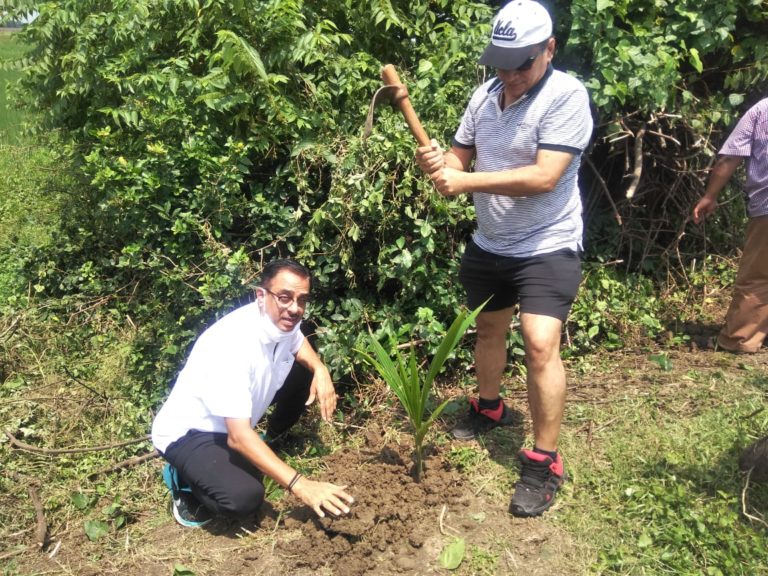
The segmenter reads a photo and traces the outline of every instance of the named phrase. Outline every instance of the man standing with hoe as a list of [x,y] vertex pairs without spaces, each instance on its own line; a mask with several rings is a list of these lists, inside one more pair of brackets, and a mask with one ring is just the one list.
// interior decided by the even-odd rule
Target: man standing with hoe
[[561,331],[581,281],[582,211],[577,181],[580,158],[589,143],[593,125],[587,92],[578,80],[551,67],[555,46],[550,15],[539,3],[529,0],[513,0],[500,11],[493,23],[491,41],[481,57],[480,64],[495,68],[497,77],[484,83],[472,95],[449,151],[444,153],[436,142],[417,148],[417,161],[444,197],[472,193],[477,215],[477,229],[467,247],[461,263],[460,277],[471,309],[492,297],[478,318],[475,358],[479,398],[471,398],[468,417],[453,430],[454,437],[468,440],[495,427],[510,424],[512,419],[500,396],[501,379],[507,362],[506,338],[515,309],[518,303],[526,357],[528,397],[533,426],[534,448],[520,451],[521,473],[509,509],[516,516],[538,516],[549,508],[566,476],[557,445],[566,395],[566,378],[560,355]]

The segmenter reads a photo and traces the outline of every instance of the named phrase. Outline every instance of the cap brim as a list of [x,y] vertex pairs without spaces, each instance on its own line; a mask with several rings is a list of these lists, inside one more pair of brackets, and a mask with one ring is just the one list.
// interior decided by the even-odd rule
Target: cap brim
[[489,44],[481,56],[478,61],[480,65],[489,66],[504,70],[514,70],[524,63],[529,58],[531,51],[531,46],[528,46],[516,48],[500,47],[493,44]]

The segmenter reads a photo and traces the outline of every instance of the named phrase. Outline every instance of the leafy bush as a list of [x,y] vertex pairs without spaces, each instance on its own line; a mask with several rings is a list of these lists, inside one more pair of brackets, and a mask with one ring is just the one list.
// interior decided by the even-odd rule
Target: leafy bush
[[687,222],[691,209],[702,193],[707,170],[732,123],[748,106],[764,95],[768,80],[768,45],[765,41],[768,17],[760,2],[749,0],[729,0],[722,2],[618,0],[576,0],[571,3],[572,25],[563,60],[583,77],[596,106],[600,128],[585,175],[589,257],[623,258],[627,270],[651,274],[664,281],[710,247],[725,255],[740,244],[733,231],[740,229],[745,218],[738,185],[734,186],[736,202],[722,209],[721,221],[698,227]]
[[[474,220],[469,199],[447,200],[437,196],[413,163],[414,142],[399,115],[381,111],[373,137],[364,143],[360,130],[383,63],[395,63],[411,90],[411,97],[429,133],[446,144],[457,125],[470,92],[485,74],[474,63],[485,44],[494,7],[466,0],[403,1],[217,0],[65,0],[55,3],[19,0],[11,18],[37,10],[40,16],[21,33],[30,49],[22,81],[42,131],[56,130],[65,139],[60,151],[78,174],[55,246],[30,262],[29,277],[46,296],[109,297],[110,305],[137,324],[133,368],[149,382],[164,386],[200,327],[245,297],[264,260],[293,255],[316,271],[314,318],[322,354],[337,376],[354,371],[350,354],[370,327],[378,334],[421,331],[434,351],[434,324],[453,316],[463,295],[456,285],[458,261]],[[628,271],[650,271],[682,263],[701,237],[691,234],[679,250],[679,231],[712,150],[708,137],[735,116],[743,96],[765,78],[765,15],[752,0],[701,5],[630,0],[573,1],[552,3],[560,36],[569,38],[556,63],[582,75],[599,109],[600,131],[585,175],[590,257],[625,257]],[[604,195],[622,195],[627,165],[642,171],[634,198],[616,207],[626,224],[616,231]],[[597,330],[613,344],[609,322],[591,318],[594,310],[581,306],[573,314],[584,347]]]
[[598,343],[608,349],[617,349],[641,340],[653,339],[662,331],[661,314],[662,304],[656,296],[656,288],[651,280],[642,276],[624,274],[613,268],[600,263],[587,263],[585,267],[584,280],[572,309],[572,313],[567,325],[575,348],[581,351],[593,350]]
[[[412,99],[436,137],[457,123],[469,90],[474,60],[487,32],[491,9],[473,2],[373,3],[280,1],[245,2],[213,0],[205,2],[63,2],[56,5],[25,2],[20,9],[39,8],[40,17],[22,33],[34,49],[23,80],[47,129],[62,129],[68,140],[65,151],[77,164],[85,182],[66,221],[67,243],[34,271],[47,294],[115,294],[122,311],[140,321],[139,369],[165,383],[168,374],[156,367],[165,355],[177,360],[201,325],[246,295],[263,261],[286,254],[299,258],[316,272],[314,321],[325,334],[320,344],[336,375],[352,370],[348,354],[367,326],[400,332],[404,317],[422,317],[427,324],[453,313],[461,297],[453,285],[457,257],[472,220],[469,204],[438,199],[412,162],[414,144],[398,116],[383,111],[374,136],[364,144],[360,132],[370,96],[380,84],[379,69],[385,61],[398,65],[411,85]],[[457,77],[445,82],[446,70]]]

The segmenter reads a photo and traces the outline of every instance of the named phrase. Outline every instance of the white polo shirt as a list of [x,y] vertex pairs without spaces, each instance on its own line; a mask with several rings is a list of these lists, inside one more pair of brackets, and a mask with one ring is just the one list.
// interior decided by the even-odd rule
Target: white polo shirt
[[474,170],[478,172],[501,171],[535,164],[537,150],[544,149],[569,152],[574,155],[570,164],[552,191],[527,197],[512,197],[496,194],[473,192],[478,226],[473,238],[476,244],[484,250],[501,256],[528,257],[565,248],[582,250],[582,208],[577,179],[582,154],[588,145],[592,134],[593,123],[587,91],[578,79],[550,67],[542,79],[517,101],[502,110],[499,101],[503,86],[498,79],[489,80],[477,89],[471,98],[453,141],[456,147],[474,148],[476,152]]
[[276,338],[270,335],[278,329],[265,330],[265,323],[272,321],[267,317],[262,317],[258,304],[254,302],[230,312],[203,332],[196,342],[167,400],[155,418],[152,429],[152,442],[159,451],[164,452],[168,446],[191,430],[215,432],[227,432],[225,418],[249,418],[253,427],[261,419],[288,375],[304,337],[298,327],[290,333],[282,333]]

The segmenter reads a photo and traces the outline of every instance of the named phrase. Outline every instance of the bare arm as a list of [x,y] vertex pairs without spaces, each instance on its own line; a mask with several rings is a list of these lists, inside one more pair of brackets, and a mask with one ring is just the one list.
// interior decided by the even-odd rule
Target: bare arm
[[468,172],[475,153],[475,148],[463,148],[454,146],[447,152],[442,151],[434,140],[432,146],[418,148],[416,158],[421,169],[428,174],[441,194],[451,196],[474,192],[484,192],[512,196],[529,196],[549,192],[554,188],[573,159],[573,153],[541,149],[537,153],[536,162],[531,165],[513,169],[493,172]]
[[507,170],[488,172],[464,172],[447,167],[430,175],[441,194],[451,196],[474,192],[483,192],[515,197],[530,196],[550,192],[554,188],[573,159],[573,153],[541,149],[537,153],[535,164]]
[[310,394],[306,404],[309,405],[317,398],[320,408],[322,418],[327,421],[331,421],[336,405],[337,397],[330,373],[310,344],[308,340],[305,339],[295,358],[301,364],[313,373],[313,377],[310,390]]
[[697,224],[705,218],[714,213],[717,207],[717,198],[722,190],[728,182],[744,159],[743,157],[733,156],[719,156],[714,165],[710,173],[706,186],[704,195],[695,206],[693,210],[693,220]]
[[[251,427],[249,418],[226,418],[228,446],[241,454],[262,472],[282,486],[287,487],[296,474],[295,470],[276,455]],[[293,486],[292,492],[307,505],[313,508],[319,516],[324,517],[324,510],[336,515],[349,512],[348,504],[353,502],[352,496],[345,492],[346,486],[338,486],[330,483],[313,481],[302,476]]]

